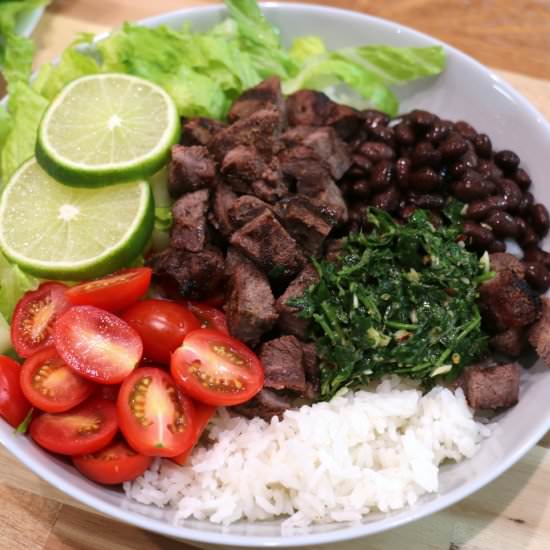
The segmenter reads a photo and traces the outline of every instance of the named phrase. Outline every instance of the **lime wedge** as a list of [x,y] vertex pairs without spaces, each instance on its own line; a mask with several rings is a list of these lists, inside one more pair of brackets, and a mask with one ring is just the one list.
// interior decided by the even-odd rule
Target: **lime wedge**
[[178,141],[180,130],[179,117],[173,100],[162,88],[148,81],[128,75],[107,73],[82,77],[69,83],[52,102],[44,114],[39,128],[36,149],[37,160],[46,171],[59,181],[70,185],[83,186],[99,186],[124,181],[131,181],[149,176],[162,167],[169,159],[170,147]]
[[143,250],[151,236],[154,220],[154,202],[149,184],[145,181],[121,183],[95,189],[66,186],[56,181],[43,170],[33,157],[23,164],[8,182],[0,199],[0,246],[6,256],[26,271],[41,277],[68,280],[83,279],[100,276],[125,266],[136,258]]

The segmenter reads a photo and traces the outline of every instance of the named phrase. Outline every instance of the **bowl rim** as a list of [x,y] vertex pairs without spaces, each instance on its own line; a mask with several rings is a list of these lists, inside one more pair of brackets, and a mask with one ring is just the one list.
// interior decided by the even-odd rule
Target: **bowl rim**
[[[101,515],[174,539],[238,548],[297,547],[337,543],[381,533],[434,514],[460,501],[490,483],[521,459],[550,429],[550,414],[548,419],[520,446],[498,463],[482,479],[474,478],[446,495],[438,495],[418,508],[409,508],[409,515],[392,519],[391,514],[387,516],[385,525],[377,527],[378,521],[356,524],[334,530],[319,533],[288,535],[258,535],[234,534],[205,531],[190,527],[179,526],[132,511],[121,508],[89,493],[83,488],[76,487],[62,476],[51,472],[46,464],[38,464],[24,453],[19,453],[15,437],[0,438],[0,442],[21,462],[43,480]],[[536,120],[550,136],[550,124],[545,118],[526,98],[492,70],[456,48],[425,33],[393,21],[352,10],[314,4],[269,1],[259,3],[262,9],[267,8],[271,10],[324,12],[329,15],[340,16],[347,15],[362,19],[366,23],[374,23],[389,30],[402,29],[434,44],[443,46],[446,52],[482,71]],[[136,21],[137,25],[149,25],[160,18],[183,16],[206,13],[227,12],[223,4],[190,7],[164,12]],[[101,40],[113,32],[114,28],[96,35],[95,41]],[[5,105],[7,95],[0,102]]]

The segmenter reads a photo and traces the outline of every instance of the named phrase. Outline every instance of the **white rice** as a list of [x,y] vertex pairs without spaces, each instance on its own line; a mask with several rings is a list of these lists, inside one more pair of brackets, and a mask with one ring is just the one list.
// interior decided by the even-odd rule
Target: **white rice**
[[175,523],[182,524],[187,517],[227,524],[242,519],[257,521],[287,515],[282,527],[306,526],[311,523],[338,521],[355,521],[372,511],[386,512],[414,504],[420,495],[438,490],[438,466],[446,459],[459,461],[474,454],[483,438],[489,436],[490,428],[475,421],[460,388],[454,392],[438,386],[425,395],[416,389],[402,389],[398,378],[383,380],[374,391],[347,392],[330,400],[286,412],[282,420],[274,418],[268,423],[258,418],[250,420],[231,415],[222,409],[212,422],[209,434],[212,445],[198,447],[185,467],[179,466],[167,460],[157,460],[143,476],[124,486],[127,496],[141,503],[174,508]]

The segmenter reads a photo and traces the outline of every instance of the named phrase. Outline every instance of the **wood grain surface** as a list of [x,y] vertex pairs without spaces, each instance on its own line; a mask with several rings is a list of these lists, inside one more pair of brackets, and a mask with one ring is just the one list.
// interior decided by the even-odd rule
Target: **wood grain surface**
[[[484,63],[500,69],[499,73],[550,118],[550,0],[326,0],[326,4],[358,10],[395,20],[436,36],[469,53]],[[429,518],[378,536],[322,548],[348,550],[548,550],[550,545],[550,439],[548,435],[526,457],[493,483],[460,503]],[[192,550],[192,546],[180,543],[110,520],[91,511],[38,478],[0,447],[0,550],[122,550],[131,549],[148,550],[167,549]],[[49,8],[34,34],[37,44],[36,64],[40,64],[62,51],[76,33],[82,31],[99,32],[123,22],[186,6],[212,3],[207,0],[57,0]]]

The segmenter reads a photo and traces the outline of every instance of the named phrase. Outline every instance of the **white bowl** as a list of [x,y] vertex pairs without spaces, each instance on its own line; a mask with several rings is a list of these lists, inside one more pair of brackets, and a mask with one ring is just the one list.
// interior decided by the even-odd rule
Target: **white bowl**
[[[475,457],[459,464],[446,466],[441,469],[439,494],[423,497],[414,507],[395,513],[367,517],[363,523],[354,525],[343,524],[317,525],[290,535],[281,534],[279,522],[253,523],[239,523],[225,528],[206,522],[190,520],[182,528],[171,525],[169,512],[127,501],[122,493],[102,487],[86,480],[71,467],[35,446],[29,438],[13,435],[13,429],[0,421],[0,442],[37,474],[65,493],[108,516],[177,539],[237,547],[286,547],[335,542],[377,533],[429,515],[462,499],[491,481],[522,457],[550,428],[550,372],[539,362],[523,374],[520,403],[503,415],[496,430]],[[546,187],[550,146],[550,127],[541,115],[520,95],[493,73],[472,59],[445,44],[448,61],[447,69],[441,76],[401,89],[402,109],[425,108],[450,119],[470,121],[478,130],[489,134],[496,148],[508,148],[517,152],[534,181],[534,192],[539,201],[550,205],[550,188]],[[263,6],[268,19],[281,28],[285,42],[298,35],[318,34],[333,48],[371,43],[383,43],[399,46],[426,46],[440,43],[432,38],[394,23],[348,11],[310,5],[269,3]],[[205,29],[224,18],[225,9],[220,5],[178,11],[144,20],[143,25],[154,26],[162,24],[178,27],[185,21],[191,22],[194,28]]]

